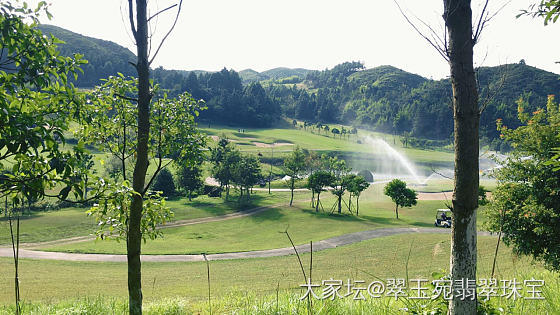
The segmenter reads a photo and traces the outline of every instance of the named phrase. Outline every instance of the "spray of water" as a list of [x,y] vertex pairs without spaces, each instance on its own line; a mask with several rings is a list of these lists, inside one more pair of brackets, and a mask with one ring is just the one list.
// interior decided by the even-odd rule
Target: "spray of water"
[[386,179],[404,177],[412,178],[417,184],[425,184],[433,174],[426,178],[421,179],[413,163],[407,159],[404,155],[399,152],[392,147],[384,140],[379,138],[373,138],[368,136],[365,140],[365,143],[371,146],[373,153],[377,156],[375,168],[376,170],[375,174],[377,178]]

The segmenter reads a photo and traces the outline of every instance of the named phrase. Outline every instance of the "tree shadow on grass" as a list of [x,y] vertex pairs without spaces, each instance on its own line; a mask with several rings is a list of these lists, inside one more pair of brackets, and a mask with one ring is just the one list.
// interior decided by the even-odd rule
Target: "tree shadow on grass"
[[247,217],[256,222],[272,221],[279,220],[285,216],[286,215],[281,212],[281,209],[277,208],[273,208],[269,209],[264,212],[254,215]]
[[[22,215],[20,215],[20,221],[28,220],[31,219],[39,217],[41,213],[48,213],[46,212],[40,212],[40,211],[38,212],[26,213]],[[2,217],[0,217],[0,222],[8,222],[9,220],[9,218],[2,215]],[[14,222],[18,219],[14,216],[12,216],[12,221]]]
[[191,207],[205,212],[212,216],[218,216],[236,212],[239,212],[259,207],[262,202],[267,197],[263,195],[252,195],[250,200],[244,200],[240,202],[238,200],[238,196],[230,195],[228,202],[219,197],[216,197],[220,202],[211,202],[204,200],[193,199],[192,201],[185,200],[181,202],[176,206],[172,207],[172,210],[177,213],[187,211],[182,209],[182,207]]

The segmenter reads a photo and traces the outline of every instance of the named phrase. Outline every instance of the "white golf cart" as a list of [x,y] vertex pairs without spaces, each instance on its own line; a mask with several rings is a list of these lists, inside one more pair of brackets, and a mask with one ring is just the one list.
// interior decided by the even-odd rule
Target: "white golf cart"
[[436,218],[434,224],[434,226],[439,227],[451,228],[452,220],[452,212],[448,209],[438,209],[437,211]]

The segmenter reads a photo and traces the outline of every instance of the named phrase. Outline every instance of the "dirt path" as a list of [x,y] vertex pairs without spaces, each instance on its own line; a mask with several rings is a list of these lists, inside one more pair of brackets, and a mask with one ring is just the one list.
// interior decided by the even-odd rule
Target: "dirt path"
[[[450,229],[438,228],[430,228],[401,227],[397,228],[386,228],[357,232],[334,237],[313,243],[313,252],[320,251],[337,247],[357,243],[366,240],[400,234],[423,233],[436,233],[440,234],[449,233]],[[20,249],[19,257],[22,258],[56,260],[73,261],[119,262],[126,262],[127,256],[123,255],[97,254],[83,254],[39,251]],[[207,255],[208,260],[244,259],[284,256],[295,254],[292,247],[286,247],[277,249],[229,253],[213,254]],[[204,260],[202,255],[142,255],[140,259],[144,262],[198,262]],[[0,248],[0,257],[12,257],[12,252],[11,248]],[[295,246],[299,253],[305,253],[310,251],[309,244]],[[479,232],[479,235],[487,236],[491,234],[485,232]]]

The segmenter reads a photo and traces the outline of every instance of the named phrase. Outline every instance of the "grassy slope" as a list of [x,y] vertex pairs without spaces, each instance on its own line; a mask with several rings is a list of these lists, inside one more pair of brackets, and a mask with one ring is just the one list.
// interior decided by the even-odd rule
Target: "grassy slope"
[[[382,192],[382,185],[374,185],[364,193],[360,199],[360,217],[348,215],[345,209],[343,216],[317,213],[310,209],[309,203],[310,193],[297,192],[295,207],[291,208],[287,206],[270,210],[251,217],[166,229],[163,239],[148,242],[143,248],[143,253],[152,254],[218,253],[278,248],[290,246],[285,239],[279,236],[279,232],[284,231],[288,226],[296,245],[353,232],[393,226],[409,226],[432,227],[436,209],[445,207],[445,201],[420,201],[416,207],[399,209],[399,220],[395,219],[394,204]],[[92,241],[45,247],[41,249],[57,251],[98,253],[126,253],[125,245],[111,240],[104,241]],[[321,199],[326,211],[330,210],[335,201],[332,193],[324,192]],[[267,194],[260,191],[258,195]]]
[[[50,241],[59,239],[93,234],[96,228],[94,220],[86,215],[87,208],[65,208],[60,210],[44,212],[34,212],[30,215],[23,216],[21,222],[21,242],[33,242]],[[180,220],[214,216],[227,214],[240,210],[263,205],[267,205],[285,202],[287,193],[275,193],[270,196],[257,196],[252,203],[240,205],[234,200],[226,203],[220,198],[211,198],[207,196],[201,196],[189,202],[187,198],[183,198],[168,200],[167,204],[175,215],[174,220]],[[10,243],[9,227],[6,217],[0,217],[0,245],[5,245]]]
[[[274,143],[289,143],[296,144],[305,149],[321,151],[354,152],[375,154],[374,150],[369,146],[365,144],[360,144],[356,142],[356,136],[351,136],[346,138],[340,139],[340,137],[333,138],[332,133],[327,137],[323,131],[320,135],[317,131],[287,128],[265,129],[246,129],[244,133],[239,133],[237,128],[225,127],[221,126],[201,129],[209,135],[216,136],[226,135],[229,139],[234,140],[239,147],[245,151],[256,151],[268,156],[271,150],[270,148],[260,148],[255,146],[254,142],[260,142],[269,144]],[[429,150],[423,150],[411,148],[401,148],[397,140],[396,150],[403,152],[410,159],[417,162],[448,162],[453,161],[453,154],[444,152]],[[392,145],[392,136],[363,130],[359,130],[358,137],[362,137],[369,135],[385,138]],[[281,146],[274,148],[274,152],[291,151],[293,146]]]
[[[349,279],[371,281],[378,277],[382,279],[406,276],[405,269],[408,251],[412,248],[408,269],[410,277],[430,277],[431,273],[448,267],[450,235],[408,234],[370,240],[313,254],[313,279]],[[22,260],[20,269],[22,294],[23,299],[50,301],[100,295],[119,297],[126,297],[126,263],[71,262],[35,260]],[[213,298],[224,296],[226,293],[250,291],[257,295],[272,295],[278,283],[281,289],[296,289],[302,281],[302,276],[295,256],[210,262]],[[143,285],[146,302],[166,297],[182,296],[190,300],[203,300],[207,294],[206,267],[204,263],[143,263]],[[519,279],[524,279],[527,272],[543,270],[540,265],[532,265],[529,259],[516,257],[507,247],[502,246],[499,255],[497,273],[498,278],[507,279],[514,275]],[[479,237],[479,275],[487,277],[490,273],[496,239],[492,237]],[[8,258],[0,258],[0,287],[7,288],[12,286],[12,261]],[[0,290],[0,303],[8,303],[12,301],[12,290]],[[302,259],[307,269],[310,254],[302,254]]]

